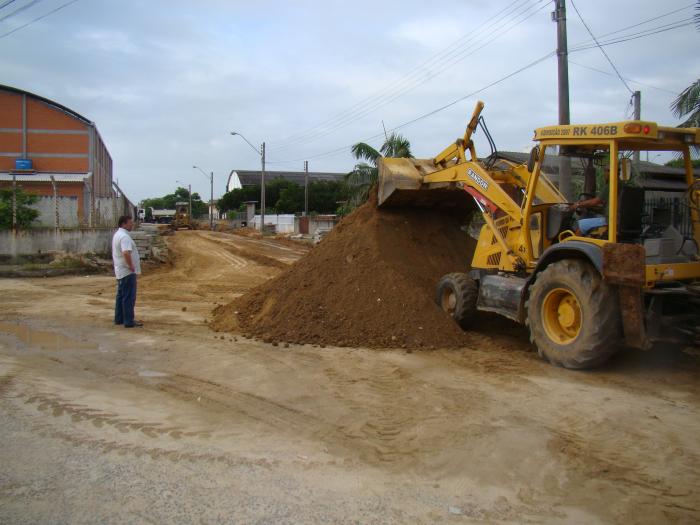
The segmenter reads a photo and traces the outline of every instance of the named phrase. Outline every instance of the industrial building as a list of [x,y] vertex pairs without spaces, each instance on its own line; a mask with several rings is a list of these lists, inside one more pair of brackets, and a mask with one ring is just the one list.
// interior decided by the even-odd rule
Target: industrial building
[[[247,186],[251,186],[260,185],[261,177],[261,170],[232,170],[229,175],[226,187],[227,192]],[[283,179],[303,186],[305,182],[306,173],[302,171],[301,172],[279,171],[265,171],[265,177],[266,183],[276,179]],[[346,173],[318,172],[308,172],[308,178],[309,182],[326,181],[341,181],[345,177]]]
[[133,206],[113,182],[113,164],[111,156],[94,122],[62,104],[14,87],[0,85],[0,187],[16,186],[26,192],[53,199],[57,207],[60,198],[63,208],[74,210],[73,217],[65,225],[101,226],[112,222],[115,215],[132,212]]

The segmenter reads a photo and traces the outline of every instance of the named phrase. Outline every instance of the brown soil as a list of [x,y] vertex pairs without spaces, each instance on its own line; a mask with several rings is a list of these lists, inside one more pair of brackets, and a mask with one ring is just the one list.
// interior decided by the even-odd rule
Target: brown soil
[[435,285],[444,274],[467,269],[475,243],[459,228],[465,218],[449,211],[421,210],[380,210],[372,200],[342,221],[316,248],[283,273],[215,311],[212,328],[222,331],[240,331],[245,335],[271,341],[371,347],[460,347],[466,344],[468,336],[434,303]]

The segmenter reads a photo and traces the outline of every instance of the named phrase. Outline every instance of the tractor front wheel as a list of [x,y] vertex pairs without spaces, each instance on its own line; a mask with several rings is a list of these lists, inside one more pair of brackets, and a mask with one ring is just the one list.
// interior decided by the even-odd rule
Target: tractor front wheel
[[477,309],[478,287],[475,281],[465,273],[450,273],[441,278],[437,286],[436,293],[436,302],[441,309],[449,315],[463,328],[467,328],[473,323]]
[[615,289],[604,282],[598,272],[589,263],[579,260],[563,260],[552,264],[539,273],[531,288],[527,308],[527,321],[530,331],[530,339],[537,348],[540,356],[555,365],[573,369],[590,368],[604,363],[618,348],[622,334],[617,295]]

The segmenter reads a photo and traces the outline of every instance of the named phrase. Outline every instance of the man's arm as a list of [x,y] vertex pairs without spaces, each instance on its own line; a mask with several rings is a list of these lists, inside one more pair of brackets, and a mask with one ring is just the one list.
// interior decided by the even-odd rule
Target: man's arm
[[122,252],[124,256],[125,260],[131,271],[135,273],[135,267],[132,260],[131,254],[131,250],[127,250]]
[[598,207],[605,205],[604,201],[598,197],[593,198],[584,200],[576,202],[571,205],[571,210],[574,211],[579,208],[583,208]]

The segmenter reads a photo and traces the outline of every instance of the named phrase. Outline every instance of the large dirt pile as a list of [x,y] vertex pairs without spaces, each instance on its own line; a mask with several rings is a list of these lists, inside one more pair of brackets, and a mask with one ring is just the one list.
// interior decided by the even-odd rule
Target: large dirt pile
[[465,333],[438,308],[434,301],[436,283],[446,273],[467,269],[475,243],[460,228],[465,218],[452,212],[428,210],[378,210],[375,201],[370,201],[347,217],[314,249],[283,273],[215,311],[212,327],[220,331],[239,331],[245,335],[275,342],[306,343],[374,347],[456,347],[465,345]]

